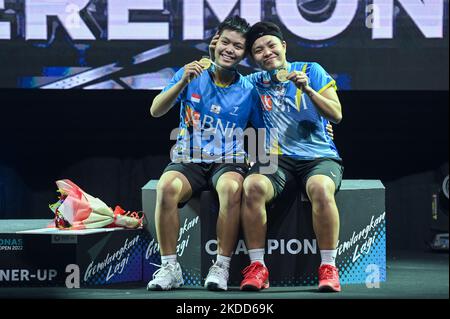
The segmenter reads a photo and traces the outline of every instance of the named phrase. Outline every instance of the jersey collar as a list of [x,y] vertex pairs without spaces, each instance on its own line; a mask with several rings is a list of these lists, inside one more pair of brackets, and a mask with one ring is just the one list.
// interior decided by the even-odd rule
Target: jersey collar
[[211,80],[214,84],[215,85],[220,88],[228,88],[232,86],[240,81],[242,75],[236,70],[235,72],[235,76],[234,80],[229,86],[223,87],[219,86],[214,82],[214,78],[213,74],[214,70],[214,65],[212,65],[207,71],[209,76]]

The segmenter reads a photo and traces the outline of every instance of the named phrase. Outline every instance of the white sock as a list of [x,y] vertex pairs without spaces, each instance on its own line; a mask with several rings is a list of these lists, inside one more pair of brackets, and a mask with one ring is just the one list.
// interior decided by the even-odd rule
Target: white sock
[[326,264],[331,265],[335,267],[335,261],[337,254],[337,250],[320,250],[321,258],[321,265]]
[[169,255],[161,256],[161,264],[164,265],[168,264],[168,263],[172,264],[176,264],[177,262],[177,255],[175,254],[171,255]]
[[220,263],[222,267],[223,268],[228,270],[230,267],[231,257],[229,257],[221,255],[217,255],[217,257],[216,262]]
[[248,250],[249,255],[251,263],[258,261],[259,262],[263,265],[265,266],[264,259],[265,248],[261,248],[259,249],[252,249]]

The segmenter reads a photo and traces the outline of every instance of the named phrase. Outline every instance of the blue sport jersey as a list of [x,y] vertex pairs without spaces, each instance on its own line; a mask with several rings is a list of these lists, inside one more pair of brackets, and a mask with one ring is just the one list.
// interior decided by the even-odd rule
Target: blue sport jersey
[[[236,73],[237,78],[229,87],[219,87],[214,82],[210,70],[202,72],[200,76],[190,82],[177,98],[177,102],[181,102],[179,128],[176,143],[171,152],[171,158],[173,162],[192,162],[196,163],[229,162],[246,163],[247,155],[244,149],[244,142],[243,133],[249,121],[255,126],[262,126],[262,117],[259,97],[252,84],[241,75]],[[169,90],[175,84],[180,81],[185,69],[181,68],[173,77],[169,83],[162,92]]]
[[[326,131],[327,120],[318,111],[309,96],[296,87],[294,83],[290,81],[281,83],[272,80],[270,71],[262,71],[250,75],[246,77],[255,87],[259,94],[262,104],[263,121],[267,132],[276,127],[278,136],[270,141],[269,134],[266,135],[266,150],[272,154],[277,154],[304,160],[312,160],[318,158],[329,158],[340,159],[336,146]],[[299,71],[306,73],[309,78],[310,86],[316,91],[320,93],[330,87],[336,88],[335,80],[317,63],[313,62],[287,62],[288,72]]]

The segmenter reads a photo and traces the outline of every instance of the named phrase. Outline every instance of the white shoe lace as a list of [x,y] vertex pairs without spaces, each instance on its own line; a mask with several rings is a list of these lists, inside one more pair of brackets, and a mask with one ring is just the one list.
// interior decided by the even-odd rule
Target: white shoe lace
[[152,263],[151,264],[157,267],[159,267],[159,269],[154,272],[153,275],[153,279],[155,279],[158,277],[164,277],[168,275],[173,271],[175,271],[176,265],[174,264],[168,263],[165,265],[160,265]]
[[228,274],[226,270],[227,269],[222,268],[217,262],[211,266],[207,277],[211,276],[215,276],[223,278],[225,282],[228,280],[227,275]]

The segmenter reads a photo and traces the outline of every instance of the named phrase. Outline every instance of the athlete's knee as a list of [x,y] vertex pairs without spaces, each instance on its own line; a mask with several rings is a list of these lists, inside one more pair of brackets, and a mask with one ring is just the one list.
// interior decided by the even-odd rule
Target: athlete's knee
[[173,205],[178,203],[180,199],[180,196],[182,188],[182,182],[176,178],[170,179],[164,179],[159,181],[157,185],[157,195],[159,203],[163,205]]
[[321,208],[325,208],[329,206],[334,205],[335,201],[334,192],[334,187],[330,183],[324,182],[313,182],[308,185],[308,193],[313,204]]
[[227,202],[228,204],[232,204],[240,202],[242,186],[240,182],[236,180],[228,178],[223,178],[225,179],[219,179],[219,180],[216,186],[216,190],[221,201],[222,202]]
[[244,181],[243,187],[244,191],[244,196],[249,200],[256,200],[260,201],[265,199],[269,193],[270,189],[270,185],[263,177],[255,175],[249,175]]

